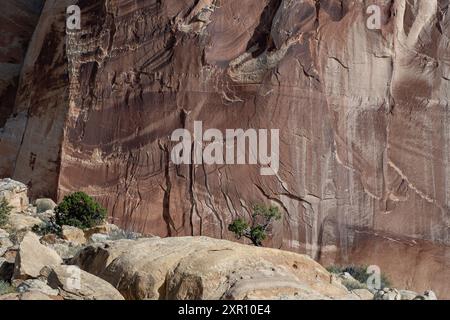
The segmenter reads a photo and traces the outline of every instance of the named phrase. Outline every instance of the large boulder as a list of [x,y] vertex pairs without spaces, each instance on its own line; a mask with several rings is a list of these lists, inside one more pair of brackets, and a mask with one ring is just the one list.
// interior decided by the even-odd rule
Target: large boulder
[[69,266],[61,265],[52,267],[48,277],[48,284],[53,288],[59,290],[59,294],[65,299],[70,300],[124,300],[123,296],[110,284],[107,282],[74,266]]
[[179,238],[161,238],[140,239],[135,241],[124,240],[88,246],[77,255],[73,262],[106,280],[114,286],[128,299],[283,299],[287,298],[308,299],[342,299],[350,293],[337,282],[331,281],[331,276],[323,267],[307,256],[274,249],[253,247],[232,242],[204,237],[181,237]]
[[12,208],[12,212],[20,212],[26,210],[29,204],[28,194],[27,196],[28,189],[26,185],[20,182],[8,178],[0,180],[0,200],[5,199]]
[[14,279],[20,279],[37,278],[40,274],[41,269],[46,266],[54,266],[59,265],[63,262],[60,256],[53,250],[41,244],[37,235],[31,232],[27,232],[20,244],[18,253],[16,257],[14,275]]

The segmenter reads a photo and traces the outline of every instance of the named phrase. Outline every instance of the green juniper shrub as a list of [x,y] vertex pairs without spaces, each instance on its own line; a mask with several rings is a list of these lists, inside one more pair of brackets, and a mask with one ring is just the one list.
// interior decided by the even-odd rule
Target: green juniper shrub
[[363,283],[361,283],[357,281],[346,279],[342,281],[342,285],[343,285],[350,291],[358,289],[367,289],[367,285]]
[[341,267],[337,265],[333,265],[326,267],[326,270],[330,273],[334,274],[338,274],[342,273],[342,267]]
[[275,220],[281,220],[281,214],[277,206],[272,206],[268,207],[263,205],[255,205],[253,208],[253,212],[251,218],[251,222],[249,223],[241,218],[236,219],[228,226],[228,230],[234,233],[239,240],[244,237],[252,241],[255,246],[262,246],[262,241],[266,239],[270,228]]
[[0,200],[0,227],[5,225],[8,221],[8,218],[11,212],[12,208],[5,199],[1,199],[3,200]]
[[[371,275],[372,274],[368,273],[367,274],[368,266],[362,265],[364,266],[357,266],[351,265],[344,268],[343,267],[343,272],[347,272],[348,273],[354,278],[360,282],[362,283],[366,283],[368,279]],[[387,288],[391,286],[391,282],[390,281],[384,273],[381,273],[380,277],[381,287],[382,289],[387,287]]]
[[55,223],[60,226],[67,225],[77,227],[83,229],[91,228],[100,224],[106,219],[106,209],[84,192],[76,192],[64,197],[63,201],[55,208]]
[[[363,284],[366,284],[371,274],[367,272],[369,266],[363,265],[358,266],[352,265],[342,267],[342,266],[333,265],[326,268],[330,273],[338,274],[343,273],[347,273],[351,275],[354,279]],[[382,278],[380,279],[381,285],[381,289],[391,287],[391,282],[387,276],[382,272],[380,276]]]

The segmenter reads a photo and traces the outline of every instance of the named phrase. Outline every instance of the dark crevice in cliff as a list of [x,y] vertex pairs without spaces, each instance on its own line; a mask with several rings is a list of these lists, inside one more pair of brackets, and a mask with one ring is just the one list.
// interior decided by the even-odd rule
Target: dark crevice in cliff
[[194,163],[195,155],[195,142],[193,142],[191,146],[191,160],[189,166],[189,198],[191,206],[189,216],[190,227],[190,231],[192,236],[196,235],[194,228],[194,213],[199,219],[199,235],[202,235],[203,223],[202,218],[198,212],[197,204],[196,200],[195,191],[195,172],[196,168]]
[[252,52],[253,59],[258,56],[267,50],[270,51],[275,49],[271,34],[272,29],[275,17],[283,1],[284,0],[271,0],[265,8],[262,13],[259,20],[259,25],[255,29],[252,37],[249,41],[246,48],[247,52],[257,45],[257,49]]
[[167,146],[163,145],[159,140],[159,148],[163,151],[165,159],[164,164],[164,172],[165,186],[161,188],[164,190],[163,203],[163,219],[166,225],[167,235],[169,237],[173,236],[173,230],[176,230],[175,224],[171,216],[170,211],[171,194],[172,184],[170,174],[170,152]]
[[315,11],[316,15],[315,20],[315,29],[317,30],[319,28],[320,24],[320,19],[321,1],[319,0],[315,0]]

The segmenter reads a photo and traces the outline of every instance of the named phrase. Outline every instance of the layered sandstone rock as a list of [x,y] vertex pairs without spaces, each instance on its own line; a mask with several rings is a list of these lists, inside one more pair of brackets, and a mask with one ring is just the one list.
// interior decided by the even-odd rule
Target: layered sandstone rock
[[227,241],[201,237],[181,237],[177,238],[155,238],[130,241],[125,240],[99,245],[89,246],[81,251],[73,261],[83,269],[104,279],[113,285],[128,299],[180,299],[184,300],[199,299],[280,299],[284,298],[299,299],[342,299],[349,296],[349,292],[339,283],[331,281],[331,276],[324,268],[307,256],[274,249],[258,248]]
[[40,244],[38,236],[32,232],[28,232],[23,239],[20,245],[16,258],[15,265],[14,278],[18,279],[37,278],[40,274],[41,269],[47,266],[55,266],[59,265],[63,262],[60,256],[52,249]]
[[[20,73],[30,40],[36,27],[44,0],[4,0],[2,3],[2,9],[0,13],[0,30],[2,35],[0,41],[0,128],[2,128],[8,118],[13,112],[16,95],[19,81]],[[0,168],[0,173],[3,172],[4,168]]]
[[[308,254],[326,263],[362,261],[379,265],[395,281],[415,290],[436,289],[438,296],[449,297],[450,155],[450,115],[448,107],[450,68],[448,1],[362,0],[288,0],[132,1],[63,0],[46,2],[23,68],[13,113],[0,133],[0,175],[9,175],[29,185],[33,196],[62,196],[70,191],[83,190],[95,196],[107,206],[114,222],[127,229],[164,236],[205,235],[232,239],[226,227],[235,217],[248,215],[252,203],[266,201],[279,205],[284,211],[283,220],[275,226],[273,239],[266,244]],[[176,127],[192,130],[195,120],[202,120],[205,128],[280,128],[280,170],[276,176],[261,176],[258,166],[173,165],[170,160],[171,143],[168,138]],[[79,3],[82,10],[82,29],[66,35],[64,14],[67,4]],[[375,3],[381,6],[382,24],[380,31],[366,28],[366,6]],[[408,267],[397,261],[409,261]]]

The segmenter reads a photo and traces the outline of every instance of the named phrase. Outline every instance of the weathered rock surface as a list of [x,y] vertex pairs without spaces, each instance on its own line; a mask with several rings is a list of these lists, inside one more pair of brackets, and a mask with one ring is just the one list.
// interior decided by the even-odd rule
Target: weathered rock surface
[[29,203],[27,194],[28,190],[27,186],[20,182],[8,178],[0,180],[0,200],[5,199],[12,208],[12,213],[20,212],[24,210],[28,207]]
[[0,237],[0,257],[3,256],[3,255],[9,248],[13,246],[13,243],[11,242],[9,238],[4,238]]
[[7,238],[9,237],[9,233],[7,231],[0,228],[0,238]]
[[364,289],[354,289],[356,290],[352,290],[352,293],[356,295],[360,300],[373,300],[374,298],[374,294],[369,291],[370,290]]
[[[13,113],[14,105],[19,82],[19,78],[22,66],[26,53],[28,45],[39,19],[40,11],[43,4],[44,0],[3,0],[0,16],[2,36],[0,40],[0,130],[4,125],[9,116]],[[0,176],[3,175],[3,168],[0,167]]]
[[9,229],[16,231],[28,231],[32,229],[35,225],[40,225],[44,222],[43,221],[36,217],[26,215],[22,214],[16,214],[12,213],[14,214],[10,214],[8,223],[7,225]]
[[[379,265],[397,285],[421,291],[434,287],[439,296],[450,298],[449,212],[450,204],[450,111],[448,107],[450,65],[448,1],[373,0],[382,7],[382,30],[369,30],[366,26],[365,1],[310,0],[186,1],[172,0],[112,1],[82,0],[82,31],[65,34],[65,8],[75,0],[47,1],[21,71],[21,81],[12,111],[0,132],[0,176],[11,176],[29,185],[32,196],[62,197],[66,192],[84,190],[95,196],[107,207],[115,222],[126,229],[163,236],[198,235],[231,238],[225,226],[237,215],[247,215],[252,202],[274,201],[284,209],[284,219],[274,227],[274,237],[266,244],[308,254],[326,264],[367,262]],[[258,166],[173,165],[170,161],[171,143],[167,139],[176,128],[192,129],[194,120],[203,120],[205,128],[280,128],[280,154],[281,166],[277,176],[260,177]]]
[[32,232],[28,232],[23,239],[20,245],[18,253],[16,257],[14,275],[15,279],[37,278],[40,274],[41,269],[47,266],[54,266],[59,265],[63,262],[60,256],[53,250],[43,245],[39,241],[39,237]]
[[91,274],[79,269],[74,270],[75,266],[61,266],[54,266],[48,277],[48,282],[51,287],[55,289],[59,289],[60,294],[64,299],[71,300],[124,300],[123,296],[109,283]]
[[86,239],[83,230],[80,229],[75,227],[69,226],[63,226],[62,229],[62,235],[63,239],[67,240],[74,243],[79,244],[81,245],[86,243]]
[[203,237],[160,238],[141,239],[135,241],[123,240],[106,244],[87,247],[74,260],[81,268],[101,277],[113,285],[128,299],[278,299],[287,298],[310,299],[338,299],[346,296],[349,292],[338,283],[330,283],[330,274],[322,267],[307,256],[274,249],[253,247],[223,240],[219,240]]

